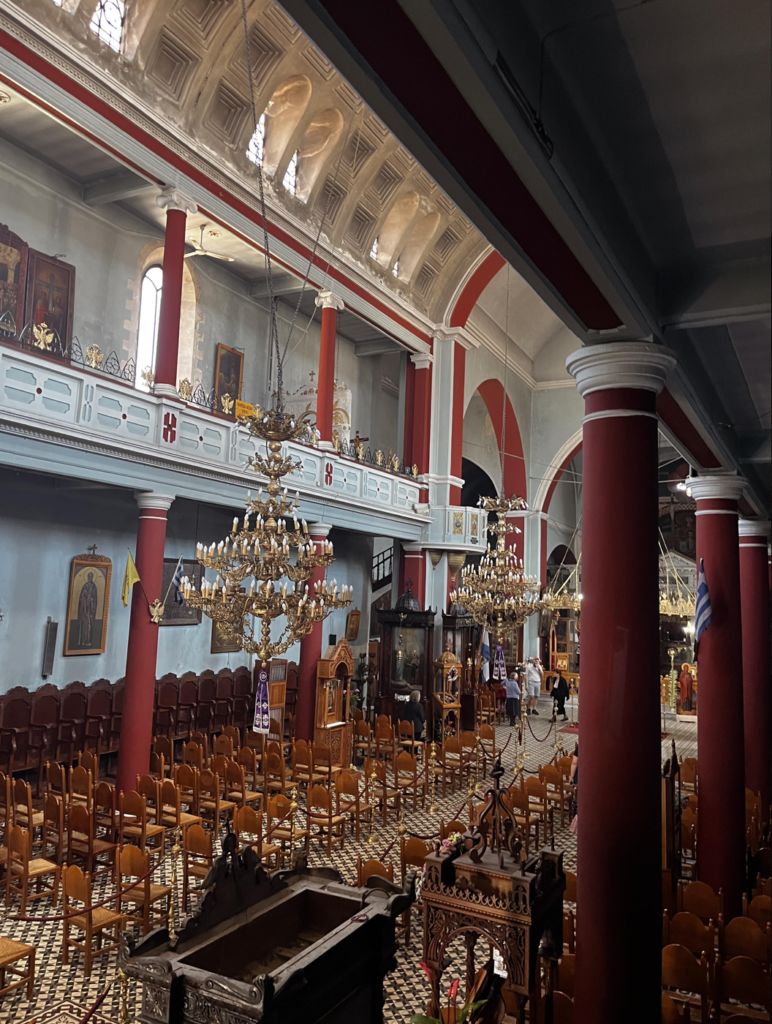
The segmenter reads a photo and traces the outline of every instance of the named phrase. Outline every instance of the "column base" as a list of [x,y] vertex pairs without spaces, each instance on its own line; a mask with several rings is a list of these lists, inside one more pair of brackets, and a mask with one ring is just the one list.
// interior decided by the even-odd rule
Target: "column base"
[[323,441],[321,440],[317,442],[317,448],[322,451],[334,451],[334,447],[333,442],[329,441]]
[[173,399],[179,402],[183,402],[177,389],[174,385],[159,383],[155,383],[153,387],[153,394],[160,397]]

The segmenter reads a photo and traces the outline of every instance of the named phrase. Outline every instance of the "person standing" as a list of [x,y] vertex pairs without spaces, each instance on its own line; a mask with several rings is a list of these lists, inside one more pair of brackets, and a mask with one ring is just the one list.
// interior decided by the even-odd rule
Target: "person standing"
[[557,713],[562,715],[562,720],[567,721],[567,716],[565,710],[565,703],[569,696],[569,688],[567,682],[564,678],[560,669],[558,669],[555,681],[553,682],[552,694],[557,703]]
[[528,696],[528,707],[531,714],[538,715],[537,707],[543,676],[543,671],[538,657],[533,657],[528,661],[526,669],[526,681]]
[[506,709],[510,726],[514,727],[518,718],[520,717],[520,701],[521,691],[518,680],[518,674],[514,669],[506,681]]
[[414,735],[414,740],[420,740],[423,738],[423,734],[425,722],[425,711],[423,706],[420,701],[421,693],[416,689],[411,692],[409,700],[405,708],[401,719],[413,723]]

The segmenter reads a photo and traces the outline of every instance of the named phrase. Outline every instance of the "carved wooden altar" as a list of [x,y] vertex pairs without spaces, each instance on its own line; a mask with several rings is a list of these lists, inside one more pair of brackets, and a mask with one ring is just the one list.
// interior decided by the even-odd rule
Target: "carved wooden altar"
[[343,639],[334,647],[328,647],[324,657],[317,662],[317,673],[314,742],[330,747],[332,764],[344,768],[349,767],[351,749],[349,693],[354,666],[353,656],[347,640]]
[[466,834],[452,853],[437,851],[426,858],[426,872],[422,890],[424,933],[424,961],[431,975],[432,997],[427,1013],[438,1017],[443,962],[450,944],[459,937],[465,942],[467,953],[466,986],[469,991],[475,973],[474,946],[482,937],[486,955],[489,943],[498,950],[508,975],[503,989],[509,1012],[517,1012],[519,1021],[524,1021],[525,1001],[538,984],[538,956],[541,939],[551,949],[562,949],[562,916],[565,881],[561,851],[544,849],[527,860],[522,855],[520,833],[511,810],[503,802],[498,783],[504,771],[499,760],[491,773],[494,781],[476,827]]

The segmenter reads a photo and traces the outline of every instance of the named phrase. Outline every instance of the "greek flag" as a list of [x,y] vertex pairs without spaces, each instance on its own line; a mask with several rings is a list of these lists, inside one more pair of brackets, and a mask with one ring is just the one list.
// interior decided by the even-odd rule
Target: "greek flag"
[[699,641],[701,636],[710,624],[712,617],[712,610],[708,586],[704,569],[704,560],[701,558],[699,568],[696,605],[695,622],[695,646]]
[[489,680],[490,672],[490,659],[491,655],[489,641],[489,635],[487,630],[484,630],[482,637],[480,652],[481,662],[481,675],[484,683]]
[[180,556],[172,580],[172,585],[174,592],[174,599],[176,604],[184,604],[185,602],[182,591],[183,579],[183,561],[182,556]]

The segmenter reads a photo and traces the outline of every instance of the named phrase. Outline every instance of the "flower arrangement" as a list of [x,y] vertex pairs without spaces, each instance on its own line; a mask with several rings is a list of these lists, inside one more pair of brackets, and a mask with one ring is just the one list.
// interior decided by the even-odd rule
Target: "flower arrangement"
[[[464,1004],[459,1008],[458,1003],[458,992],[460,983],[459,979],[455,979],[449,987],[448,994],[446,1020],[454,1020],[456,1024],[464,1024],[468,1017],[484,1006],[487,1000],[471,1001]],[[442,1019],[429,1016],[425,1014],[416,1014],[411,1017],[411,1024],[443,1024]],[[431,985],[431,973],[425,964],[421,962],[420,966],[424,971]]]

